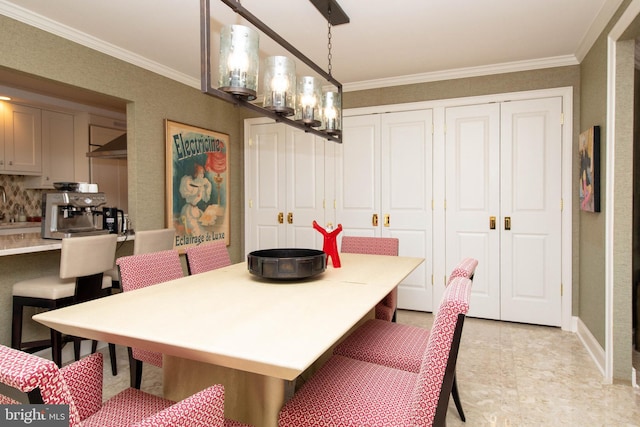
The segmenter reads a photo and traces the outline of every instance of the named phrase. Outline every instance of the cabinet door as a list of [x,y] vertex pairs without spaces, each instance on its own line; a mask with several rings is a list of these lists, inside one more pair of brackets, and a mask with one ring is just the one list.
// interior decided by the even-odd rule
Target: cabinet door
[[57,112],[42,110],[42,156],[43,160],[42,169],[42,174],[39,178],[39,188],[53,188],[53,182],[67,182],[74,181],[75,173],[74,162],[74,119],[73,115]]
[[30,174],[39,174],[42,170],[41,114],[41,110],[29,107],[7,103],[5,114],[5,161],[2,167],[5,171]]

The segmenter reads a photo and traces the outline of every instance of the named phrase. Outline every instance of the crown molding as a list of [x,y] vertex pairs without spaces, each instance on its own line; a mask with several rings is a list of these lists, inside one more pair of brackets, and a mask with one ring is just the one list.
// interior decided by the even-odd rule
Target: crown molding
[[4,15],[8,17],[71,41],[134,65],[176,81],[195,88],[200,89],[200,80],[171,68],[150,60],[134,53],[67,26],[43,16],[32,12],[4,0],[0,0],[0,14]]
[[580,62],[584,59],[595,42],[605,29],[609,22],[624,0],[606,0],[598,14],[592,23],[577,49],[576,56]]
[[475,77],[497,74],[500,74],[538,69],[577,65],[580,63],[575,56],[571,55],[562,56],[532,60],[503,63],[485,66],[454,69],[434,72],[424,73],[358,82],[343,84],[343,92],[381,88],[385,87],[415,84],[446,80]]

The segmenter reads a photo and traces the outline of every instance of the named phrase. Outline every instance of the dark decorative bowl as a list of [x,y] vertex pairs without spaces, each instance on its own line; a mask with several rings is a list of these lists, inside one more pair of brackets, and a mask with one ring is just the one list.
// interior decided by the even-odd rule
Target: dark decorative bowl
[[291,280],[308,278],[324,272],[326,268],[326,253],[322,251],[313,249],[301,249],[289,248],[287,249],[270,249],[254,251],[248,255],[247,263],[249,272],[257,276],[268,279],[283,280]]

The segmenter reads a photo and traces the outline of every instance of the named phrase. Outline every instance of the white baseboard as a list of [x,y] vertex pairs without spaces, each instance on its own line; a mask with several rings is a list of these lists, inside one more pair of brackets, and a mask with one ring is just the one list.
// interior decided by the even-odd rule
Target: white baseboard
[[575,331],[583,345],[588,352],[603,376],[605,375],[605,351],[586,326],[579,317],[574,317]]

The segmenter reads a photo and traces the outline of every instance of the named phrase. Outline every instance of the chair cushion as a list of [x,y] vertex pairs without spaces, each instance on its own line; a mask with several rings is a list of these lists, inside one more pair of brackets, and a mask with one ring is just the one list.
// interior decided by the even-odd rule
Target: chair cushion
[[132,388],[128,388],[113,397],[103,404],[101,410],[84,420],[82,426],[85,427],[102,427],[106,426],[115,427],[127,427],[172,405],[175,402]]
[[420,368],[427,344],[430,330],[414,326],[390,322],[377,319],[371,319],[364,323],[337,346],[334,350],[334,354],[408,371],[418,373]]
[[308,380],[283,407],[280,412],[278,425],[282,427],[311,426],[371,427],[402,426],[409,426],[408,418],[410,414],[409,402],[417,379],[417,374],[340,356],[332,356],[326,364]]
[[16,296],[48,299],[55,300],[74,296],[75,292],[75,278],[63,279],[57,276],[43,276],[18,282],[13,285],[12,295]]

